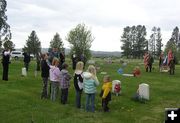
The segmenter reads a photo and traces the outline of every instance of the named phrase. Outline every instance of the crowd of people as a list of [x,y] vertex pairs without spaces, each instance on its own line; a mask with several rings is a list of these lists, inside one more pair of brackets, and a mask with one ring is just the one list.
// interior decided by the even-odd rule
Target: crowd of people
[[[64,53],[58,53],[57,49],[53,48],[51,52],[47,53],[41,54],[41,74],[43,86],[42,87],[41,99],[46,99],[50,98],[51,101],[56,101],[57,99],[57,93],[60,92],[60,98],[61,104],[67,104],[68,102],[68,96],[70,85],[70,80],[73,79],[75,96],[75,106],[78,108],[82,108],[82,105],[81,100],[82,94],[85,94],[86,98],[84,104],[85,102],[85,110],[88,112],[95,112],[95,102],[96,92],[97,92],[96,88],[99,84],[99,82],[98,78],[96,74],[96,70],[95,66],[91,65],[89,65],[87,71],[84,71],[86,61],[84,55],[82,55],[79,59],[76,54],[72,54],[72,67],[74,71],[74,73],[72,76],[68,71],[68,65],[65,61],[65,57]],[[112,85],[111,78],[109,75],[105,75],[103,79],[103,85],[101,91],[100,96],[102,100],[102,108],[104,112],[109,112],[108,102],[111,101],[111,93]],[[159,59],[159,63],[160,71],[165,65],[169,67],[169,72],[170,74],[174,74],[175,66],[175,58],[173,54],[172,50],[169,50],[167,57],[164,57],[163,52],[160,56]],[[10,50],[5,49],[2,53],[3,76],[2,80],[8,81],[8,70],[10,55]],[[154,61],[153,56],[149,53],[145,53],[144,58],[144,63],[146,72],[151,72],[152,70],[152,65]],[[30,56],[28,53],[24,53],[24,67],[25,65],[27,72],[28,70],[30,60]],[[133,76],[137,77],[141,74],[140,69],[137,65],[133,71]]]
[[[49,61],[49,57],[50,58],[47,53],[46,54],[42,54],[41,67],[41,74],[43,82],[43,87],[42,91],[41,98],[48,98],[48,95],[50,95],[50,100],[52,101],[56,101],[57,99],[57,93],[61,91],[60,95],[61,104],[67,104],[68,100],[68,96],[70,84],[70,80],[73,78],[74,87],[75,95],[75,104],[77,108],[82,108],[81,101],[81,96],[83,92],[86,96],[85,106],[85,110],[88,112],[95,112],[95,100],[96,92],[97,92],[96,88],[99,84],[99,81],[96,75],[96,69],[93,65],[89,65],[87,71],[84,71],[84,63],[83,61],[79,61],[77,62],[75,67],[74,74],[70,75],[68,71],[68,63],[67,65],[65,61],[60,68],[59,66],[60,62],[61,62],[57,57],[53,57],[52,63],[50,62]],[[104,111],[107,112],[109,111],[108,104],[108,103],[111,99],[111,92],[112,84],[110,78],[110,76],[105,76],[104,79],[104,84],[102,88],[102,93],[101,97],[102,99],[102,106]],[[50,81],[50,84],[48,84],[48,77]],[[48,89],[48,85],[50,86]]]

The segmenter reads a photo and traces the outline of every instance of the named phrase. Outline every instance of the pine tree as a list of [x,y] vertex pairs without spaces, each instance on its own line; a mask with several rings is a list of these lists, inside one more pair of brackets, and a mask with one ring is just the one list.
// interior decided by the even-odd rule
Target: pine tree
[[38,36],[37,36],[35,31],[33,30],[30,35],[29,37],[28,35],[28,39],[26,41],[26,47],[25,45],[23,50],[29,53],[31,53],[35,55],[35,56],[39,54],[41,51],[41,42],[39,40]]
[[57,48],[59,52],[60,51],[64,51],[64,46],[63,48],[64,45],[60,36],[58,33],[56,33],[50,43],[50,48]]
[[28,35],[28,38],[26,42],[26,46],[24,46],[23,51],[34,54],[34,56],[36,56],[37,67],[36,68],[37,71],[40,71],[40,60],[41,46],[41,42],[39,40],[38,36],[37,36],[35,31],[33,30],[30,35],[29,37]]
[[123,54],[122,52],[123,56],[126,56],[128,59],[131,55],[132,51],[132,42],[130,38],[131,28],[128,26],[124,28],[123,35],[121,36],[121,40],[120,40],[122,43],[121,49],[123,50]]
[[156,55],[159,57],[162,51],[162,45],[163,47],[161,35],[161,30],[158,26],[157,30],[157,34],[156,45]]

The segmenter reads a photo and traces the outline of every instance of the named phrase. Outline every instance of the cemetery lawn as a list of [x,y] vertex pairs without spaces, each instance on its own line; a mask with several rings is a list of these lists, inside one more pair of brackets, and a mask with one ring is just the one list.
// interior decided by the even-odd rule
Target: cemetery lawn
[[[137,78],[131,77],[125,77],[117,73],[117,70],[122,67],[118,60],[114,60],[114,63],[110,64],[105,63],[104,60],[96,59],[96,63],[100,68],[97,73],[100,82],[100,86],[97,87],[97,92],[95,100],[96,108],[96,113],[90,113],[85,111],[84,108],[80,109],[75,109],[75,92],[72,79],[71,82],[71,86],[69,91],[68,104],[64,105],[60,104],[59,95],[57,101],[53,102],[48,99],[40,99],[41,92],[42,88],[42,81],[40,71],[35,78],[34,74],[35,68],[35,61],[30,62],[30,68],[27,77],[21,77],[21,69],[23,66],[23,60],[15,61],[11,61],[9,68],[9,81],[3,81],[0,78],[0,122],[3,123],[70,123],[164,123],[165,113],[165,108],[171,108],[180,107],[180,65],[176,65],[175,75],[170,75],[167,73],[159,73],[158,68],[158,61],[153,64],[154,70],[150,73],[146,73],[144,69],[144,65],[138,63],[142,63],[143,60],[129,60],[128,65],[124,68],[124,73],[131,73],[135,66],[140,66],[142,72],[141,77]],[[101,75],[100,72],[106,72],[110,75],[113,80],[117,79],[122,82],[122,95],[117,97],[113,95],[112,100],[109,105],[111,111],[107,113],[102,112],[101,104],[101,100],[99,96],[100,91],[102,86],[102,79],[104,75]],[[146,102],[145,104],[137,102],[131,100],[132,95],[136,92],[137,88],[140,83],[145,83],[149,84],[150,88],[150,101]],[[68,61],[70,74],[74,74],[71,68],[71,63],[72,62]],[[82,98],[82,102],[83,108],[85,103],[85,94],[83,94]],[[2,78],[2,65],[0,65],[0,75]]]

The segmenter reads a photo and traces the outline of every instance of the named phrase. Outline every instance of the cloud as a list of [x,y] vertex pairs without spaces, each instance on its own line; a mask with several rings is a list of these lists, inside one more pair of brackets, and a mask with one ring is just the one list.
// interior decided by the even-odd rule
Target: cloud
[[[52,38],[57,31],[63,40],[65,47],[68,47],[69,45],[65,38],[70,30],[80,23],[85,23],[88,27],[92,29],[92,32],[95,37],[95,39],[92,45],[91,49],[95,50],[118,51],[120,50],[120,38],[122,34],[122,31],[125,26],[131,26],[140,24],[146,26],[148,31],[147,40],[151,32],[151,28],[154,26],[160,27],[162,31],[163,42],[165,43],[170,38],[172,30],[175,26],[179,26],[180,18],[177,13],[180,11],[179,4],[180,6],[180,0],[157,0],[152,2],[151,0],[128,0],[124,1],[120,0],[63,0],[29,0],[31,1],[23,0],[7,0],[7,9],[8,23],[10,24],[12,33],[12,39],[16,46],[17,47],[23,47],[26,41],[32,30],[35,30],[42,44],[42,47],[49,47],[49,43]],[[103,44],[103,46],[100,45]]]

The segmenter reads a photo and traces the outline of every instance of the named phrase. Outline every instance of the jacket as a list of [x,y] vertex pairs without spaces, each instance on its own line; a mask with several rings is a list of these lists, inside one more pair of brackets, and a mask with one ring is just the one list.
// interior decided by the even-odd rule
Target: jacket
[[110,93],[111,93],[112,87],[112,82],[107,82],[103,84],[102,89],[103,92],[102,97],[103,99],[107,98]]
[[72,78],[70,74],[69,74],[67,70],[63,69],[62,69],[60,73],[60,87],[61,89],[65,89],[70,87],[70,79]]
[[54,66],[50,66],[50,71],[49,69],[50,77],[50,81],[57,82],[59,82],[60,78],[60,72],[59,68]]
[[43,77],[48,78],[49,76],[49,70],[50,68],[46,61],[47,60],[42,60],[41,63],[41,77]]
[[84,86],[84,92],[87,94],[91,94],[96,93],[96,86],[100,85],[99,84],[99,82],[97,78],[98,77],[93,77],[93,75],[92,74],[88,72],[84,72],[83,74],[84,80],[83,78]]
[[81,71],[75,71],[74,76],[74,86],[77,91],[82,91],[82,89],[80,89],[78,85],[78,81],[82,83],[83,83],[83,72]]

